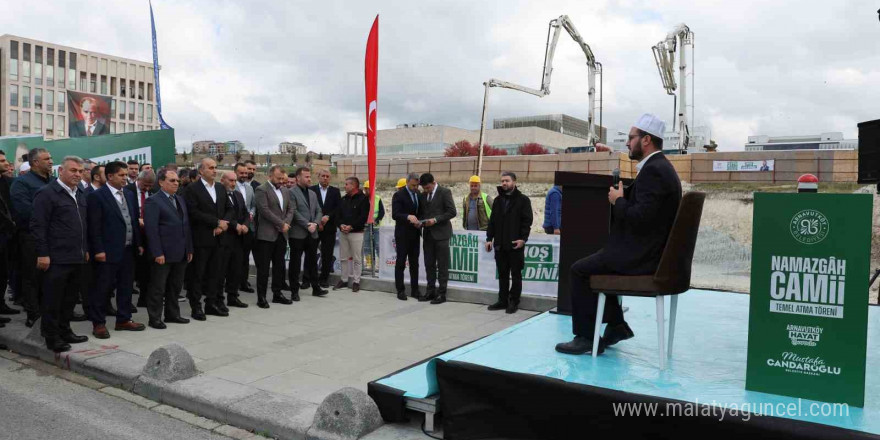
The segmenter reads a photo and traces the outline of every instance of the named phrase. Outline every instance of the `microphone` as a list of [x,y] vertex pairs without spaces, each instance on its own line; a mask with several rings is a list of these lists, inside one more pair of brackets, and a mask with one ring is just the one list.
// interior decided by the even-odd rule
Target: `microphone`
[[620,180],[620,170],[619,168],[615,168],[612,172],[612,183],[615,188],[617,187]]

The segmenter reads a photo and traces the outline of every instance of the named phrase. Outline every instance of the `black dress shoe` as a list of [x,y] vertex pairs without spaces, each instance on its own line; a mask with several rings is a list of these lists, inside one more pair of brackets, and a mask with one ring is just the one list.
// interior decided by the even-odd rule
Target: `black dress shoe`
[[15,309],[10,307],[4,302],[0,302],[0,315],[11,315],[18,314],[21,312],[17,309]]
[[88,337],[84,335],[77,335],[71,332],[65,334],[61,336],[61,340],[65,342],[70,344],[83,343],[88,341]]
[[36,322],[39,318],[39,316],[30,316],[26,318],[26,322],[25,323],[26,327],[31,328],[35,325]]
[[300,301],[300,297],[298,291],[291,293],[291,301],[295,301],[296,302]]
[[69,351],[72,347],[67,343],[60,339],[56,339],[52,338],[52,339],[46,338],[46,347],[56,353],[59,353]]
[[259,308],[266,309],[270,308],[270,306],[268,302],[264,299],[259,299],[257,305]]
[[200,321],[204,321],[206,320],[206,316],[200,305],[196,305],[192,306],[192,312],[191,317],[195,320]]
[[150,328],[158,329],[163,330],[161,329],[165,329],[168,327],[161,321],[156,321],[150,320],[148,324]]
[[495,303],[489,306],[488,305],[488,310],[493,311],[498,310],[502,310],[507,309],[508,305],[509,304],[501,301],[499,301]]
[[212,305],[207,305],[204,307],[204,311],[205,315],[211,315],[216,316],[225,317],[229,316],[228,312],[225,312],[216,307]]
[[302,281],[300,284],[300,289],[308,289],[310,285],[308,281]]
[[330,287],[329,282],[326,280],[322,281],[320,281],[319,284],[320,287],[326,289]]
[[506,309],[506,314],[511,314],[515,313],[518,309],[518,302],[512,301],[510,301]]
[[411,292],[410,297],[418,299],[421,295],[420,291],[417,289],[411,289]]
[[133,314],[138,313],[138,308],[135,306],[131,306],[130,314],[131,313]]
[[169,318],[167,316],[164,320],[165,323],[186,324],[190,323],[190,320],[182,317],[173,317]]
[[227,305],[231,307],[246,308],[248,307],[248,304],[246,304],[241,301],[236,297],[232,297],[230,296],[227,300]]
[[426,302],[430,300],[427,295],[423,296],[419,296],[418,299],[419,302]]
[[325,296],[329,293],[328,290],[326,290],[319,288],[313,288],[313,292],[312,295],[315,296],[321,297]]
[[291,287],[286,283],[284,283],[281,288],[282,290],[291,291]]
[[218,300],[215,304],[215,307],[222,312],[227,313],[228,315],[229,311],[228,307],[224,304],[222,300]]
[[348,286],[348,283],[340,280],[337,283],[333,288],[334,292],[336,290],[338,290],[349,287]]
[[[568,354],[573,354],[577,355],[581,354],[592,353],[593,339],[580,336],[576,336],[571,342],[557,344],[555,348],[557,352]],[[598,354],[603,354],[605,347],[605,342],[600,338],[598,349]]]
[[633,337],[634,333],[626,322],[612,326],[607,325],[602,338],[605,342],[605,346],[611,346],[619,342]]
[[286,298],[282,295],[277,295],[279,296],[273,296],[272,303],[276,303],[288,305],[292,304],[291,300]]
[[248,286],[243,286],[239,288],[239,290],[248,293],[253,293],[255,292],[254,289]]
[[446,302],[446,298],[445,295],[439,295],[429,303],[436,305],[437,304],[441,304]]
[[404,291],[401,291],[397,293],[397,297],[399,300],[406,301],[409,299]]
[[437,295],[436,290],[429,289],[427,292],[425,297],[427,301],[432,301],[437,298]]
[[73,322],[80,322],[85,321],[88,319],[87,318],[84,314],[80,314],[74,313],[71,317],[70,321]]
[[140,291],[136,288],[133,287],[132,290],[132,294],[135,295],[139,295],[140,293]]

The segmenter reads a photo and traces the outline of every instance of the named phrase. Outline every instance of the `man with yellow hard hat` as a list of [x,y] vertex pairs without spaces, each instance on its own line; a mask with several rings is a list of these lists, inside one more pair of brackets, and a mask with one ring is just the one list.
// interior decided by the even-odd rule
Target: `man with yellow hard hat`
[[477,230],[484,231],[488,228],[489,219],[491,215],[491,207],[493,203],[493,198],[481,190],[481,180],[479,176],[475,175],[470,177],[469,182],[470,189],[469,194],[464,197],[463,202],[463,217],[462,215],[463,227],[467,230]]

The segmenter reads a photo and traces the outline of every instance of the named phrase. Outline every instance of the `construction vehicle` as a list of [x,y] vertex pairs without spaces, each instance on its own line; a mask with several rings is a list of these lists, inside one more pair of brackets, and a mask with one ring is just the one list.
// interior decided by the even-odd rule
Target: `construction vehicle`
[[591,48],[586,44],[570,19],[566,14],[549,21],[541,88],[535,89],[504,81],[493,78],[484,83],[484,97],[479,142],[478,146],[479,152],[476,174],[480,175],[482,167],[483,153],[482,153],[485,135],[488,98],[489,88],[498,87],[516,90],[540,97],[544,97],[550,93],[550,82],[553,69],[553,61],[558,40],[563,27],[583,51],[587,59],[586,64],[588,68],[588,116],[587,121],[589,125],[588,142],[591,147],[599,140],[595,127],[596,99],[596,85],[597,75],[599,79],[599,126],[602,122],[602,64],[597,62]]
[[[687,45],[691,48],[692,63],[693,61],[694,33],[684,24],[678,24],[673,31],[667,34],[666,38],[652,47],[655,60],[661,79],[664,88],[668,94],[674,97],[674,111],[675,117],[674,130],[678,135],[678,144],[673,147],[683,155],[691,145],[691,139],[689,131],[689,121],[687,117],[688,104],[693,109],[693,99],[689,102],[687,98]],[[675,60],[678,55],[678,71],[679,81],[676,82],[675,75],[676,65]],[[690,75],[694,74],[692,65]]]

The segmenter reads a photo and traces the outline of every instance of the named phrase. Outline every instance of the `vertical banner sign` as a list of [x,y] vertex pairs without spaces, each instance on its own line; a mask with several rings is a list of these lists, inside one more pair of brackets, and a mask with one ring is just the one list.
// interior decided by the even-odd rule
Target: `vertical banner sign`
[[370,190],[370,209],[367,223],[372,224],[374,216],[376,181],[376,132],[377,108],[378,51],[378,14],[372,26],[367,42],[365,60],[365,85],[366,107],[368,155],[368,163]]
[[150,1],[150,15],[151,19],[152,41],[154,72],[154,77],[157,111],[160,124],[160,129],[172,129],[164,120],[162,113],[162,105],[160,89],[158,56],[156,32],[155,24],[152,7]]
[[754,197],[753,238],[746,389],[756,391],[860,407],[864,407],[868,303],[868,283],[872,224],[872,194],[818,194],[814,193],[784,194],[756,193]]

